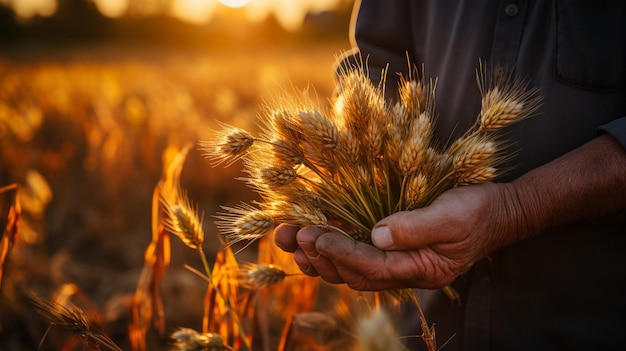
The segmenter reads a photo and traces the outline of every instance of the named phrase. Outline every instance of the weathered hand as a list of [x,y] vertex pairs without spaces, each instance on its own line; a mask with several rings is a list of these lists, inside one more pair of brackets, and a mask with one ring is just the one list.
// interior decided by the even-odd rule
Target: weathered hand
[[317,228],[301,228],[283,225],[276,229],[276,244],[284,250],[292,252],[302,271],[310,275],[318,275],[332,283],[345,283],[357,290],[377,290],[412,287],[427,288],[441,288],[469,269],[471,265],[494,250],[539,233],[545,229],[580,221],[591,220],[626,210],[626,152],[614,138],[604,134],[573,151],[524,175],[510,183],[488,183],[455,188],[445,192],[426,208],[394,214],[378,222],[372,233],[373,246],[355,241],[339,234],[325,232]]
[[373,246],[353,240],[340,234],[328,232],[314,227],[299,228],[291,226],[280,226],[276,231],[276,244],[285,250],[294,253],[294,259],[305,274],[320,276],[330,283],[345,283],[356,290],[376,290],[413,287],[426,288],[440,288],[452,282],[455,278],[469,269],[471,265],[505,242],[502,237],[509,231],[506,213],[511,210],[505,203],[506,190],[504,185],[489,183],[452,189],[444,193],[429,207],[408,212],[399,212],[379,221],[372,233]]

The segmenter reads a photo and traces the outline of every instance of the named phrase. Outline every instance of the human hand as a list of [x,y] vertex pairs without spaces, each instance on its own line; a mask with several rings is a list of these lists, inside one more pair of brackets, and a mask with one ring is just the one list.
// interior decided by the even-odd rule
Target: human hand
[[412,211],[393,214],[377,223],[372,234],[373,246],[355,241],[339,234],[326,232],[317,228],[299,228],[283,225],[276,229],[276,244],[285,251],[294,252],[295,261],[306,274],[319,276],[331,283],[345,283],[356,290],[381,290],[412,287],[425,288],[440,288],[446,286],[480,259],[499,248],[539,233],[546,229],[571,223],[599,218],[626,210],[626,154],[622,146],[611,136],[604,134],[569,153],[529,172],[510,183],[486,183],[454,188],[443,193],[428,207]]
[[275,243],[285,251],[294,252],[294,259],[304,273],[313,276],[319,275],[326,281],[332,283],[345,283],[355,290],[382,290],[400,288],[440,288],[447,285],[492,251],[515,240],[513,235],[517,229],[515,202],[506,184],[485,183],[451,189],[442,194],[428,207],[415,210],[396,213],[378,222],[372,232],[374,246],[354,240],[343,235],[314,227],[300,228],[288,225],[280,225],[275,232]]

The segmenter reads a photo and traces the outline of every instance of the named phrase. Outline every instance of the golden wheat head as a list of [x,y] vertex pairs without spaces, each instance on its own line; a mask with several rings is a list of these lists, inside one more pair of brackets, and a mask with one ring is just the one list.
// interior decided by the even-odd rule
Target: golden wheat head
[[69,331],[77,336],[83,338],[90,347],[95,350],[100,350],[100,346],[104,346],[113,351],[121,351],[121,349],[107,336],[101,331],[91,326],[82,310],[78,307],[71,303],[63,305],[44,299],[33,293],[31,296],[31,301],[39,314],[48,319],[51,324]]
[[161,193],[161,202],[164,214],[165,214],[164,225],[168,232],[177,236],[184,244],[193,249],[201,248],[204,238],[203,222],[202,218],[198,215],[197,210],[191,203],[187,196],[182,190],[178,189],[176,194],[172,196],[165,193]]
[[482,98],[481,103],[481,109],[478,120],[479,124],[479,129],[486,132],[493,132],[523,120],[533,115],[541,104],[542,97],[538,95],[538,89],[529,87],[529,81],[515,76],[512,71],[499,68],[487,69],[486,65],[482,64],[477,71],[477,81]]
[[246,151],[251,147],[256,139],[249,133],[242,129],[222,123],[219,125],[223,128],[219,131],[213,131],[211,140],[200,141],[200,149],[203,153],[212,163],[215,166],[225,163],[227,166],[230,165],[245,155]]
[[287,274],[284,270],[277,266],[272,264],[264,264],[246,263],[240,266],[238,273],[238,280],[241,286],[250,289],[259,289],[268,287],[279,283],[283,281],[287,275]]
[[170,335],[170,337],[174,342],[171,346],[171,351],[218,351],[231,350],[233,349],[224,344],[223,340],[218,334],[212,333],[200,333],[190,328],[179,328]]
[[225,237],[227,245],[232,245],[243,241],[247,241],[248,245],[253,242],[264,236],[275,227],[277,223],[268,211],[261,210],[244,203],[236,207],[220,206],[225,212],[220,213],[215,216],[218,229]]

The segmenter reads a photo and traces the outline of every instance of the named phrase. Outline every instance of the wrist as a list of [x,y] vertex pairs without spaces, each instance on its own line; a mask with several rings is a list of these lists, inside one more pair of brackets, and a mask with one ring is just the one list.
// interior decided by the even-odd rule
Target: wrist
[[501,208],[504,225],[504,231],[503,246],[509,245],[533,236],[541,232],[547,228],[547,219],[551,217],[549,204],[539,196],[533,187],[529,186],[523,181],[518,180],[510,183],[504,183],[498,184],[499,188],[500,203],[503,204]]
[[510,183],[498,184],[500,197],[496,202],[502,204],[498,210],[504,214],[500,217],[505,224],[505,245],[533,236],[551,228],[586,221],[594,220],[613,213],[626,210],[626,153],[611,137],[602,136],[553,161],[527,173]]

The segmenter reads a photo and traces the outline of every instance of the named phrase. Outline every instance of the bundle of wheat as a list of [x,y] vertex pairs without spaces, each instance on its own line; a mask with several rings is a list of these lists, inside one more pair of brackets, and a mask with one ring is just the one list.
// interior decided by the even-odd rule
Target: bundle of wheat
[[394,105],[385,100],[382,85],[373,85],[362,66],[343,70],[339,78],[339,91],[330,108],[324,110],[305,97],[282,97],[272,106],[268,106],[261,117],[262,132],[257,136],[239,128],[221,124],[222,129],[214,133],[211,139],[201,142],[201,147],[207,157],[217,165],[223,163],[230,164],[243,158],[243,169],[249,176],[243,179],[262,196],[262,200],[255,205],[244,204],[233,207],[221,207],[226,211],[217,215],[217,224],[229,243],[254,240],[263,236],[280,223],[288,223],[301,226],[316,226],[341,233],[357,240],[369,242],[371,229],[381,219],[395,212],[427,206],[443,191],[457,186],[490,181],[500,174],[498,167],[507,159],[499,132],[502,128],[528,117],[534,113],[540,102],[536,89],[530,88],[527,81],[500,70],[488,70],[482,63],[477,71],[477,79],[482,98],[482,108],[474,126],[449,146],[433,139],[435,80],[426,80],[414,66],[408,77],[401,78],[398,90],[398,100]]
[[[264,236],[282,222],[300,226],[314,226],[340,233],[359,241],[371,243],[370,234],[376,222],[393,213],[428,206],[438,195],[453,187],[491,181],[501,173],[499,167],[511,156],[505,152],[506,145],[499,133],[503,128],[531,116],[540,104],[541,98],[528,82],[502,69],[489,69],[482,62],[476,72],[477,82],[482,98],[481,110],[473,127],[460,137],[447,144],[434,139],[435,97],[436,79],[426,80],[422,72],[413,66],[409,75],[400,79],[397,102],[391,103],[386,100],[382,82],[376,85],[371,82],[363,65],[342,69],[338,82],[339,92],[329,108],[324,109],[306,96],[283,96],[267,106],[260,118],[262,131],[256,136],[245,130],[224,124],[206,141],[201,142],[201,147],[207,157],[216,165],[224,163],[229,166],[241,158],[246,177],[242,179],[262,197],[256,204],[243,204],[233,207],[221,206],[225,212],[218,214],[216,224],[230,244],[253,241]],[[388,291],[399,300],[411,298],[419,305],[411,289]],[[444,289],[451,296],[455,295],[449,289]]]

